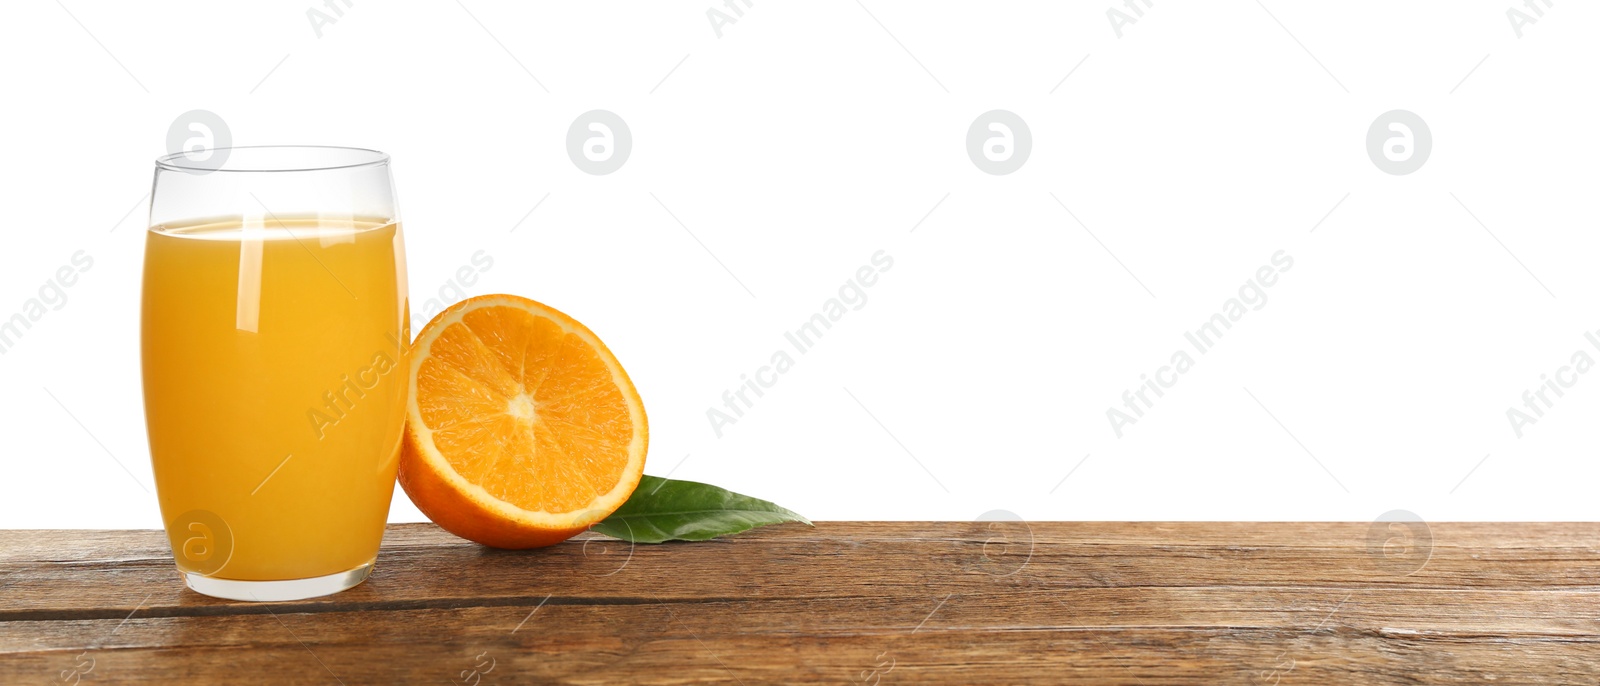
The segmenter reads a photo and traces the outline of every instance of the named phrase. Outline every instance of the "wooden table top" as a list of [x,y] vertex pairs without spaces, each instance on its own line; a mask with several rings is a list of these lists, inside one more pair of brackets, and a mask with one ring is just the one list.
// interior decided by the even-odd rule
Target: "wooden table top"
[[260,604],[211,599],[184,589],[158,531],[0,531],[0,683],[607,684],[737,683],[934,684],[1046,683],[1415,684],[1600,683],[1600,524],[1460,523],[1413,527],[1348,523],[821,522],[770,527],[714,542],[635,546],[589,534],[552,548],[519,552],[486,549],[422,523],[390,526],[373,578],[349,592],[306,601]]

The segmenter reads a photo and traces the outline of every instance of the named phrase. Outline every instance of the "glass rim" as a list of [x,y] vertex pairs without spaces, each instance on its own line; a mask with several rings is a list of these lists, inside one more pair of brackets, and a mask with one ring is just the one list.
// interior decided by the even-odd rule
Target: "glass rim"
[[[306,145],[258,145],[209,148],[171,153],[155,159],[158,170],[187,172],[260,173],[326,171],[381,166],[389,163],[391,157],[386,153],[372,149],[346,146]],[[235,151],[319,152],[332,155],[321,163],[311,161],[310,155],[297,159],[291,156],[283,164],[264,164],[228,165]],[[204,162],[193,162],[188,157],[195,152],[210,153]],[[210,160],[218,153],[226,154],[221,167]]]

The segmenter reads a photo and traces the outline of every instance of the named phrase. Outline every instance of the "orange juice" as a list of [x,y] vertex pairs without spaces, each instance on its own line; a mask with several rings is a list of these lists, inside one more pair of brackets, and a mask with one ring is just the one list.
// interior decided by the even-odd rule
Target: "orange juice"
[[149,438],[161,509],[180,570],[220,579],[276,580],[318,577],[359,568],[373,561],[382,536],[395,479],[407,397],[409,322],[401,229],[390,221],[278,216],[261,221],[233,219],[152,228],[147,235],[143,289],[143,377]]

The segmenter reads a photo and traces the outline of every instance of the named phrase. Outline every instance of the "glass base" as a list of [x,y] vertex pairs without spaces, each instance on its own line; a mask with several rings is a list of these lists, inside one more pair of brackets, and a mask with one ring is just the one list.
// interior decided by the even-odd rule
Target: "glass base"
[[190,572],[181,572],[188,587],[196,592],[213,597],[233,600],[259,602],[291,601],[329,595],[349,589],[363,582],[371,572],[374,562],[370,561],[357,568],[343,572],[318,577],[287,580],[258,581],[225,579],[210,577]]

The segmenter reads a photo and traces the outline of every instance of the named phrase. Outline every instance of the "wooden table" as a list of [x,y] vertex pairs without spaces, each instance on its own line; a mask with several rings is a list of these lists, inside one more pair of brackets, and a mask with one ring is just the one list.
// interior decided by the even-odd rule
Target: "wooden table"
[[772,527],[713,542],[634,547],[590,534],[546,550],[514,552],[482,548],[423,524],[391,526],[373,579],[343,594],[299,602],[256,604],[213,600],[182,588],[163,535],[154,531],[8,531],[0,540],[0,683],[309,683],[504,683],[974,684],[1025,683],[1433,684],[1600,683],[1600,524],[1434,524],[1430,527],[1341,523],[826,523]]

